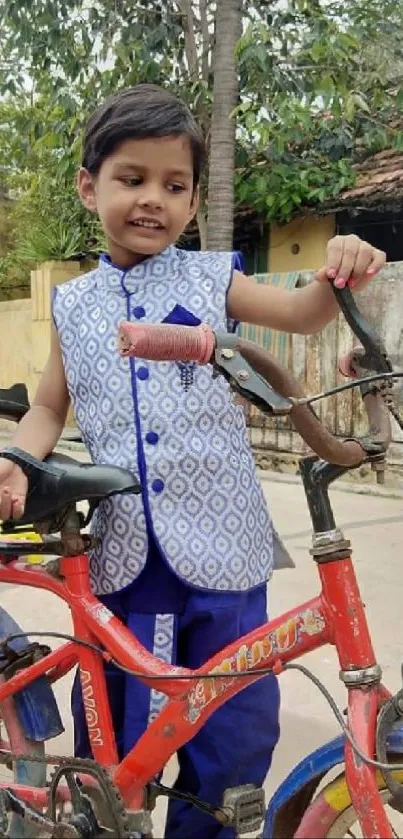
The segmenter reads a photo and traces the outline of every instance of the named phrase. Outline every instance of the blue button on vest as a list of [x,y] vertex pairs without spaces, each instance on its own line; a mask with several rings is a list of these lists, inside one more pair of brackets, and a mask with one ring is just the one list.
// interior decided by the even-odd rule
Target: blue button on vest
[[60,341],[67,382],[78,426],[95,463],[112,463],[132,470],[139,476],[143,489],[142,496],[118,496],[103,501],[94,515],[93,532],[101,541],[90,557],[92,586],[99,595],[119,590],[131,583],[145,566],[148,544],[147,527],[152,530],[163,555],[176,574],[194,586],[210,590],[239,591],[257,586],[270,577],[273,564],[273,536],[271,523],[248,442],[242,407],[237,406],[224,378],[213,379],[211,366],[202,367],[122,359],[116,350],[117,327],[122,320],[135,320],[146,312],[147,322],[208,322],[215,330],[233,329],[226,315],[226,297],[232,274],[233,254],[185,252],[172,247],[124,273],[103,256],[96,270],[56,287],[53,300],[53,315]]

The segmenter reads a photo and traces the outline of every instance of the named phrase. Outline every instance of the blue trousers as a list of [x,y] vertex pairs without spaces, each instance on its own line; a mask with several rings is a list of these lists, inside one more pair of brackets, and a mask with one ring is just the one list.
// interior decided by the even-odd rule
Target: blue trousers
[[[137,581],[124,591],[102,598],[105,603],[128,627],[148,650],[162,659],[184,667],[196,668],[224,646],[267,621],[266,600],[266,586],[244,593],[222,593],[196,590],[187,586],[174,575],[154,549],[150,551],[146,568]],[[279,690],[275,676],[267,676],[232,698],[211,716],[201,731],[178,752],[179,770],[176,787],[216,806],[221,804],[224,790],[246,783],[261,786],[270,767],[273,751],[279,736]],[[162,706],[164,698],[112,666],[108,666],[106,671],[109,696],[120,758],[124,756],[133,746]],[[221,826],[212,818],[185,802],[170,800],[165,836],[174,839],[232,839],[235,831]],[[76,676],[72,698],[75,734],[75,753],[81,757],[91,756],[79,681]]]

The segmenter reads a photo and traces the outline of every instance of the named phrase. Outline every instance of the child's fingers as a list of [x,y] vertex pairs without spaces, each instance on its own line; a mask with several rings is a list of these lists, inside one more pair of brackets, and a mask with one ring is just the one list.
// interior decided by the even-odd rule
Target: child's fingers
[[5,521],[10,519],[12,511],[12,498],[10,490],[8,487],[4,487],[0,492],[0,516],[1,520]]
[[25,503],[25,497],[17,495],[13,495],[11,499],[11,511],[13,519],[17,519],[21,517],[24,511]]

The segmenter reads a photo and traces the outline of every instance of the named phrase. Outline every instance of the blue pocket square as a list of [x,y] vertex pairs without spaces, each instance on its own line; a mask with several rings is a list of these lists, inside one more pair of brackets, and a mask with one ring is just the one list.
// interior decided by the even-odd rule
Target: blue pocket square
[[[201,320],[194,315],[185,308],[178,304],[177,304],[167,316],[163,319],[162,323],[179,325],[184,326],[197,326],[201,324]],[[194,372],[196,365],[192,362],[185,363],[177,362],[177,365],[180,372],[181,382],[185,390],[187,392],[193,383],[194,377]]]
[[167,316],[163,319],[162,323],[181,325],[188,326],[197,326],[201,324],[201,320],[194,315],[185,308],[178,304],[177,304]]

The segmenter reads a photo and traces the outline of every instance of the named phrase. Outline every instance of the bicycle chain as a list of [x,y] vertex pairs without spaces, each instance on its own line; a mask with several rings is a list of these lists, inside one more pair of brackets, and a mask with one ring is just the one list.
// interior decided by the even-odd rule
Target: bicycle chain
[[53,774],[48,787],[50,800],[53,792],[52,785],[57,789],[58,771],[66,768],[74,772],[91,775],[98,782],[115,823],[116,836],[130,839],[131,835],[130,821],[120,792],[111,780],[106,770],[93,760],[87,759],[48,755],[44,756],[25,754],[16,755],[9,751],[0,749],[0,764],[6,764],[17,761],[24,761],[43,764],[57,767]]

